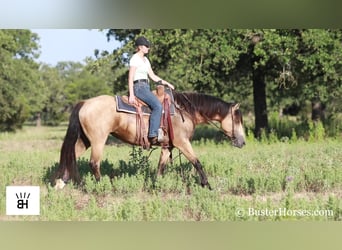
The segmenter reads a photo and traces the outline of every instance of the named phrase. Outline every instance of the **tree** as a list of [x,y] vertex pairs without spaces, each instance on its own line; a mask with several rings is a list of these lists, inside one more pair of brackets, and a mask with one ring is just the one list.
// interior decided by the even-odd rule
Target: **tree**
[[65,120],[66,115],[64,114],[67,110],[67,102],[65,92],[66,83],[59,71],[57,67],[51,67],[48,65],[43,64],[40,69],[40,73],[41,81],[44,82],[46,88],[45,93],[44,103],[39,111],[39,116],[45,125],[58,125],[61,121]]
[[[74,65],[74,67],[80,67],[78,72],[74,72],[74,74],[70,74],[67,79],[67,83],[65,91],[67,100],[68,98],[69,105],[74,105],[77,101],[87,99],[95,96],[107,94],[109,95],[112,94],[111,82],[106,81],[106,77],[99,71],[93,73],[89,72],[86,68],[80,65]],[[66,73],[68,72],[63,72]]]
[[291,42],[291,31],[283,30],[238,30],[245,37],[244,42],[248,44],[248,48],[245,52],[240,54],[240,59],[235,70],[234,69],[233,74],[244,75],[252,80],[253,90],[253,98],[255,121],[255,125],[254,132],[257,137],[260,137],[262,131],[267,131],[269,128],[268,121],[267,96],[267,84],[283,84],[283,80],[289,81],[290,78],[283,79],[284,75],[283,74],[290,60],[290,56],[296,49],[296,44]]
[[[250,75],[253,82],[254,110],[255,110],[255,135],[260,136],[262,130],[268,130],[268,119],[267,100],[271,104],[272,108],[281,106],[292,97],[292,102],[299,102],[299,106],[309,99],[312,103],[312,116],[313,120],[322,118],[323,110],[322,100],[336,99],[334,96],[340,96],[341,90],[341,60],[342,56],[341,31],[337,30],[294,30],[272,30],[269,29],[265,30],[241,30],[249,40],[250,44],[246,54],[241,54],[240,61],[236,70]],[[267,90],[273,90],[272,93],[267,93]],[[267,86],[272,84],[274,87]],[[333,95],[328,93],[336,93]]]
[[341,30],[332,30],[311,29],[307,30],[304,30],[299,33],[299,50],[297,60],[301,70],[298,77],[302,83],[301,88],[302,91],[301,100],[311,100],[312,112],[311,116],[313,121],[324,120],[324,107],[337,101],[337,97],[341,96],[342,89],[341,85],[342,77],[342,34]]
[[55,67],[51,67],[48,65],[42,65],[40,71],[41,77],[41,81],[45,83],[46,89],[45,101],[43,106],[40,111],[43,122],[47,125],[57,125],[66,119],[68,113],[76,103],[81,100],[104,94],[111,94],[111,88],[109,83],[105,81],[106,77],[97,72],[93,74],[89,72],[85,66],[80,63],[70,62],[59,62]]
[[41,103],[40,99],[36,99],[36,93],[40,91],[39,87],[41,83],[39,80],[38,69],[39,65],[32,60],[38,56],[38,45],[37,43],[38,37],[33,33],[28,30],[0,30],[0,131],[13,131],[21,127],[25,120],[34,112],[38,109]]

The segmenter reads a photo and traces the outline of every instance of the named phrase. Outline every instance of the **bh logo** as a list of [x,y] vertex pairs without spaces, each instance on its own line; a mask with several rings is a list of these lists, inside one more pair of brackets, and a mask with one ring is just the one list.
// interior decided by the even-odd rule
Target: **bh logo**
[[[26,196],[26,192],[22,193],[19,193],[19,196],[17,192],[16,195],[16,196],[18,200],[17,203],[17,208],[20,209],[24,209],[24,208],[28,209],[28,200],[30,196],[30,193],[27,194],[27,198]],[[19,197],[20,195],[20,199]]]
[[40,215],[40,186],[6,186],[6,215]]

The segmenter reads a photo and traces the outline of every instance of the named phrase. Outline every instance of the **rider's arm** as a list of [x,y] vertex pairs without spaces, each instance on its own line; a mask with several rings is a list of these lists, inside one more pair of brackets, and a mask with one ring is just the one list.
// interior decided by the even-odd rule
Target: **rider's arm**
[[157,82],[161,82],[161,84],[165,85],[172,89],[174,89],[174,86],[170,83],[162,79],[153,72],[152,68],[150,68],[148,72],[149,77],[154,81]]
[[132,66],[130,66],[129,70],[128,81],[129,97],[129,103],[133,103],[132,104],[135,102],[135,98],[133,86],[133,80],[135,72],[137,68],[138,67]]

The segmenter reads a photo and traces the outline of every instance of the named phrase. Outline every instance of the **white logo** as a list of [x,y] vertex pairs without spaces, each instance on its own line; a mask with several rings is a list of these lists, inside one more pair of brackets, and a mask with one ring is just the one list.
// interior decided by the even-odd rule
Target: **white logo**
[[6,215],[40,215],[40,186],[6,186]]

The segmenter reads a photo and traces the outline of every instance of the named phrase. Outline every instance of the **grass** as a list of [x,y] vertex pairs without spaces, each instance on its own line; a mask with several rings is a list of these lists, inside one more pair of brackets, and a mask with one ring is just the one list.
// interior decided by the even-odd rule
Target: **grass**
[[[193,146],[204,167],[213,191],[201,188],[198,184],[198,176],[194,169],[182,155],[178,156],[178,149],[174,150],[174,162],[168,166],[165,176],[157,179],[155,175],[160,150],[156,150],[148,157],[149,152],[124,144],[111,143],[105,147],[101,170],[103,177],[99,183],[95,181],[88,166],[89,150],[78,161],[82,183],[78,186],[69,184],[62,190],[56,191],[49,185],[49,177],[58,165],[60,148],[66,129],[65,125],[60,127],[27,127],[15,134],[8,133],[0,134],[0,191],[0,220],[87,221],[201,221],[272,220],[342,220],[342,164],[341,141],[332,139],[312,141],[297,140],[275,141],[271,143],[248,140],[245,148],[239,149],[231,147],[228,142],[215,143],[211,140],[194,141]],[[39,185],[41,189],[41,216],[6,216],[5,189],[9,185]],[[322,214],[329,210],[330,214]],[[279,208],[284,214],[279,214]],[[254,214],[250,211],[259,211]],[[322,215],[312,214],[318,212]]]

